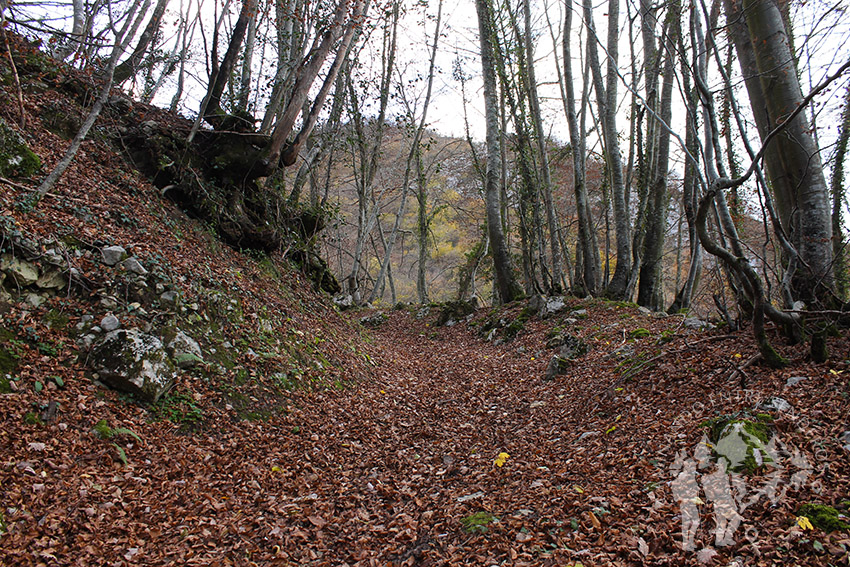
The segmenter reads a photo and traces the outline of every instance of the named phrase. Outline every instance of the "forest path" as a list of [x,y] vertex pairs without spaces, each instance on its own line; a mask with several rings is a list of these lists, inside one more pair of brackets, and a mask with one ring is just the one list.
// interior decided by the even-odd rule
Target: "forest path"
[[[307,422],[313,452],[304,452],[302,486],[296,498],[313,497],[321,518],[335,517],[335,526],[322,534],[335,556],[352,564],[368,559],[413,564],[489,565],[502,563],[563,565],[584,558],[584,565],[607,564],[612,553],[627,553],[634,543],[628,536],[610,538],[622,528],[604,529],[599,519],[614,510],[626,523],[643,514],[639,509],[650,504],[645,489],[666,480],[669,449],[670,426],[651,415],[612,413],[617,405],[641,406],[619,398],[617,362],[606,361],[604,348],[585,357],[590,359],[559,379],[546,383],[542,378],[552,351],[543,350],[544,326],[530,322],[526,333],[512,343],[498,344],[479,338],[467,324],[436,328],[406,312],[391,312],[389,320],[371,333],[381,354],[376,360],[376,378],[349,390],[319,394],[312,405],[291,416],[293,426]],[[491,516],[499,519],[474,533],[463,527],[471,516],[486,522]],[[619,435],[626,421],[645,429]],[[510,455],[501,467],[494,462],[503,451]],[[669,546],[674,547],[670,534],[663,534]],[[663,446],[662,452],[650,453],[653,447]],[[653,456],[663,465],[649,464]]]

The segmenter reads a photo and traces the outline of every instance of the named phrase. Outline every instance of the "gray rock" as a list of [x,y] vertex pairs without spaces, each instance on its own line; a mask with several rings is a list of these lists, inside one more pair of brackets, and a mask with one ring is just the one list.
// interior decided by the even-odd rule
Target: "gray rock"
[[123,267],[129,272],[139,275],[146,275],[148,271],[139,261],[136,257],[130,257],[123,261]]
[[38,267],[31,263],[12,256],[11,254],[3,254],[0,258],[0,268],[18,287],[26,287],[35,283],[39,277]]
[[86,351],[90,349],[94,343],[97,338],[96,334],[86,334],[79,338],[76,342],[80,349]]
[[110,332],[118,329],[121,327],[121,323],[117,317],[111,314],[110,314],[101,319],[100,326],[103,331]]
[[360,324],[372,328],[376,328],[383,324],[389,317],[384,313],[380,311],[370,316],[365,316],[360,319]]
[[62,271],[54,268],[49,268],[42,273],[35,283],[36,286],[41,289],[62,289],[68,285],[68,281]]
[[557,376],[565,374],[570,364],[570,359],[555,354],[550,360],[544,375],[544,380],[552,380]]
[[692,318],[684,318],[683,325],[685,328],[698,330],[701,329],[708,329],[713,328],[712,324],[707,322],[700,319],[691,317]]
[[46,299],[45,297],[34,293],[30,293],[26,295],[26,303],[33,308],[37,309],[38,308],[45,303]]
[[344,310],[349,309],[355,306],[354,297],[350,294],[344,294],[333,297],[333,302],[340,310]]
[[179,329],[174,338],[168,343],[167,348],[179,368],[183,369],[192,367],[199,362],[203,362],[202,351],[199,343]]
[[770,411],[787,412],[791,410],[792,408],[791,404],[784,399],[780,397],[771,397],[760,404],[759,407],[764,410]]
[[109,266],[114,266],[127,257],[127,250],[120,246],[109,246],[101,249],[103,263]]
[[137,329],[111,331],[94,346],[89,357],[89,361],[102,382],[115,389],[131,393],[147,401],[154,403],[174,385],[175,369],[160,339],[152,335],[142,333]]
[[112,310],[117,309],[119,304],[117,300],[114,297],[109,296],[103,297],[100,301],[101,306],[107,310]]
[[850,451],[850,430],[844,432],[840,437],[839,435],[839,441],[843,444],[843,448],[848,451]]
[[786,383],[786,387],[790,387],[795,385],[801,382],[809,379],[809,377],[807,376],[792,376],[787,379]]
[[639,306],[638,309],[639,313],[644,314],[642,315],[650,316],[652,315],[652,311],[646,307],[642,306]]
[[416,319],[421,319],[428,316],[430,313],[430,306],[425,305],[418,309],[415,315]]
[[587,317],[588,313],[587,309],[582,308],[582,309],[575,310],[571,312],[571,314],[574,318],[579,319],[583,319]]
[[600,432],[598,431],[588,431],[583,433],[579,436],[578,441],[581,441],[589,437],[596,436],[600,434]]
[[542,318],[546,318],[562,311],[566,308],[566,302],[563,296],[546,297],[543,305],[539,312],[539,316]]
[[165,304],[170,305],[177,305],[179,301],[179,294],[175,291],[166,291],[160,294],[160,301]]

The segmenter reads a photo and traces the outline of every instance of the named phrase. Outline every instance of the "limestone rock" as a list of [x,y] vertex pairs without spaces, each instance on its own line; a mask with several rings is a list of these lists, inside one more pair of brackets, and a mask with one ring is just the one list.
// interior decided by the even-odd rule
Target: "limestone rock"
[[784,399],[780,397],[771,397],[764,402],[759,405],[760,408],[764,410],[770,411],[787,412],[791,410],[792,408],[791,404]]
[[160,339],[135,329],[111,331],[94,346],[89,358],[93,368],[99,375],[101,381],[113,388],[134,394],[147,401],[154,403],[172,387],[175,377],[175,369]]
[[163,291],[160,296],[160,301],[164,304],[172,306],[176,306],[179,301],[179,294],[175,291]]
[[106,332],[110,332],[116,330],[120,328],[121,324],[119,320],[115,315],[109,314],[102,319],[100,323],[102,330]]
[[168,343],[167,348],[179,368],[183,369],[192,367],[199,362],[203,362],[202,351],[199,343],[182,331],[178,330],[174,338]]
[[697,330],[704,329],[709,329],[713,327],[713,325],[707,322],[700,319],[691,317],[684,319],[683,324],[685,328]]
[[146,275],[148,271],[140,262],[136,257],[131,257],[124,260],[122,266],[129,272],[139,275]]
[[68,280],[62,272],[63,271],[53,268],[48,268],[40,276],[35,283],[36,286],[41,289],[60,289],[65,288],[68,284]]
[[127,257],[127,250],[120,246],[109,246],[102,249],[101,251],[104,264],[110,266],[114,266]]
[[793,377],[789,377],[786,381],[786,387],[791,387],[801,382],[809,379],[809,377],[807,376],[791,376]]
[[20,176],[27,177],[31,176],[41,169],[41,160],[28,146],[20,134],[0,117],[0,176],[11,177]]
[[29,262],[20,259],[9,254],[3,254],[0,258],[0,268],[18,287],[26,287],[37,282],[39,278],[39,271],[37,266]]
[[361,317],[360,322],[361,324],[367,327],[376,328],[383,324],[389,317],[384,313],[380,311],[370,316]]
[[349,309],[355,306],[354,297],[350,294],[341,294],[333,297],[333,302],[340,310],[344,310]]
[[35,293],[30,293],[26,295],[26,303],[33,308],[37,309],[46,302],[46,297],[42,296]]
[[529,306],[540,318],[545,318],[558,313],[566,309],[566,299],[562,296],[554,296],[550,297],[542,295],[534,295],[529,301]]

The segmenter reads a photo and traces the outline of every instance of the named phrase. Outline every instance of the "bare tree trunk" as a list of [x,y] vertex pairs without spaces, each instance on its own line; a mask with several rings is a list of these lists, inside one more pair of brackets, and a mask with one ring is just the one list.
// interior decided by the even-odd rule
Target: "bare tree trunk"
[[254,14],[249,21],[243,56],[241,73],[239,85],[239,90],[236,103],[236,108],[244,112],[248,112],[248,105],[250,93],[253,58],[256,40],[258,20],[258,14]]
[[[670,131],[658,123],[655,128],[657,132],[652,180],[646,218],[647,223],[643,245],[637,303],[655,311],[663,310],[662,261],[664,239],[666,227],[668,198],[667,183],[670,146]],[[662,87],[659,110],[660,120],[665,124],[669,124],[672,116],[672,94],[674,78],[675,50],[677,37],[679,33],[680,5],[677,1],[669,6],[667,31],[665,41],[666,45]]]
[[[322,39],[307,59],[299,68],[293,87],[291,96],[271,135],[270,143],[266,151],[263,167],[268,170],[276,168],[287,140],[293,129],[315,79],[337,40],[344,35],[343,43],[338,50],[339,57],[347,50],[353,34],[354,26],[360,23],[364,7],[364,0],[341,0],[333,17],[332,23],[322,35]],[[291,165],[297,152],[287,151],[288,159],[284,160],[284,165]],[[296,140],[290,147],[298,145]]]
[[631,268],[630,222],[628,208],[626,202],[626,190],[616,122],[617,102],[617,69],[619,10],[619,0],[609,0],[608,8],[609,28],[608,38],[607,85],[603,83],[596,44],[599,40],[593,24],[592,13],[593,6],[590,0],[583,0],[585,23],[589,32],[588,43],[589,64],[592,71],[603,137],[613,205],[616,236],[616,255],[617,261],[614,274],[607,288],[607,295],[613,298],[625,299]]
[[[72,0],[72,30],[64,40],[62,45],[55,50],[55,58],[62,60],[66,60],[79,50],[84,42],[86,29],[85,25],[86,19],[86,14],[83,0]],[[5,11],[5,2],[3,8]]]
[[523,0],[524,30],[524,44],[528,73],[528,84],[529,108],[539,156],[540,182],[546,213],[546,217],[551,255],[552,271],[551,278],[550,293],[560,293],[563,289],[563,276],[561,264],[561,253],[558,235],[558,222],[556,217],[552,192],[552,182],[545,136],[542,119],[535,71],[531,24],[530,0]]
[[850,86],[845,92],[844,105],[838,141],[837,141],[831,179],[833,250],[835,269],[834,267],[837,294],[842,301],[846,300],[848,289],[848,270],[845,251],[846,243],[843,227],[841,205],[842,197],[845,193],[845,162],[850,134]]
[[[374,301],[373,297],[383,281],[389,266],[401,217],[404,213],[404,206],[409,186],[411,169],[416,168],[417,190],[417,197],[419,201],[418,223],[419,233],[419,261],[417,281],[417,291],[421,302],[427,302],[427,285],[424,278],[424,265],[427,260],[427,235],[428,229],[425,193],[426,190],[423,167],[421,160],[421,141],[427,123],[426,121],[432,95],[436,59],[441,32],[442,14],[442,0],[438,2],[433,43],[431,49],[428,77],[420,120],[416,126],[407,159],[407,165],[404,176],[402,200],[393,230],[388,241],[383,262],[369,301]],[[415,109],[409,108],[408,112],[412,118]],[[393,69],[388,69],[391,74]]]
[[500,163],[499,140],[500,131],[497,104],[498,99],[493,47],[492,42],[495,35],[492,20],[492,16],[488,0],[476,0],[476,9],[478,18],[484,91],[487,158],[485,194],[485,203],[488,229],[494,265],[494,281],[499,303],[509,303],[521,295],[513,273],[512,264],[502,228],[499,192]]
[[[690,159],[686,159],[683,183],[683,208],[688,227],[688,236],[690,257],[687,277],[683,285],[679,287],[676,296],[667,311],[671,314],[690,309],[693,293],[701,274],[702,266],[702,250],[698,237],[695,224],[697,205],[697,170],[698,164]],[[688,153],[693,159],[698,159],[698,97],[691,85],[689,64],[684,57],[685,50],[681,32],[679,38],[679,50],[681,54],[682,79],[686,102],[686,129],[685,146]]]
[[[804,267],[794,274],[792,284],[794,294],[805,301],[830,301],[834,285],[832,266],[832,230],[828,192],[818,150],[814,143],[805,113],[797,113],[795,117],[771,143],[765,154],[768,173],[774,193],[780,220],[799,254]],[[773,0],[725,0],[727,20],[735,43],[759,132],[763,141],[776,124],[780,123],[800,105],[803,99],[782,13]]]
[[[216,128],[221,127],[224,117],[224,112],[221,108],[221,98],[225,87],[229,80],[238,57],[250,20],[254,18],[258,0],[243,0],[242,9],[235,25],[224,57],[219,65],[215,62],[216,67],[210,79],[209,87],[198,115]],[[193,128],[190,138],[190,142],[197,129]],[[200,124],[197,120],[196,126]]]
[[41,184],[33,197],[33,205],[41,199],[50,191],[71,163],[85,138],[101,112],[109,96],[113,82],[113,77],[117,61],[121,56],[140,25],[150,4],[150,0],[134,0],[128,11],[124,25],[115,37],[115,43],[104,74],[103,84],[100,93],[88,115],[72,141],[64,156]]
[[[563,53],[565,98],[564,102],[569,130],[574,172],[574,189],[578,222],[578,248],[576,252],[576,265],[582,265],[581,273],[576,272],[576,283],[581,289],[576,290],[576,295],[597,294],[600,284],[599,250],[593,237],[594,229],[587,191],[585,169],[585,139],[577,121],[574,83],[572,69],[572,58],[570,46],[572,39],[572,6],[566,6],[562,47]],[[587,83],[586,73],[583,77],[583,84]]]
[[120,84],[136,74],[139,70],[139,66],[152,41],[158,34],[163,16],[167,7],[169,0],[157,0],[153,13],[136,46],[133,52],[129,58],[117,66],[114,73],[114,84]]
[[[185,82],[185,69],[187,60],[188,48],[194,36],[195,29],[200,17],[200,9],[203,4],[203,0],[199,0],[197,14],[189,30],[184,29],[181,41],[181,49],[179,59],[180,61],[178,75],[177,86],[169,107],[171,112],[176,112],[178,108],[183,93]],[[182,17],[187,18],[188,14],[191,10],[191,0],[190,0],[186,15]]]

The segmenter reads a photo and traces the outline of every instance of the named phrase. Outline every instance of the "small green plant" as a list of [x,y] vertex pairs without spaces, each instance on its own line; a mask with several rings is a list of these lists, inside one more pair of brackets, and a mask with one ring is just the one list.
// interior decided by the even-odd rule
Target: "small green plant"
[[675,331],[672,329],[666,329],[662,331],[662,332],[657,341],[657,344],[660,345],[665,344],[671,341],[675,338]]
[[[92,431],[102,439],[107,440],[119,436],[127,435],[132,437],[138,441],[142,439],[134,432],[128,428],[120,427],[114,428],[110,427],[106,420],[102,419],[96,423]],[[116,454],[123,465],[128,465],[128,460],[126,450],[113,441],[110,445],[116,449]]]
[[110,427],[105,419],[98,421],[93,428],[94,432],[102,439],[110,439],[117,436],[128,435],[134,438],[138,441],[142,440],[136,433],[129,429],[122,427],[114,428]]
[[489,530],[488,525],[498,521],[499,518],[490,513],[481,511],[461,519],[461,523],[467,533],[485,533]]
[[39,342],[37,346],[39,352],[44,355],[49,356],[56,356],[59,352],[63,345],[61,343],[58,345],[53,345],[49,343],[43,342]]
[[23,423],[27,425],[38,426],[44,425],[44,422],[38,414],[34,412],[27,412],[23,418]]
[[195,401],[189,394],[183,393],[179,393],[163,397],[154,407],[154,412],[160,417],[181,425],[194,425],[200,423],[203,419],[203,411],[197,405]]
[[798,516],[804,516],[808,518],[813,526],[828,533],[835,531],[843,531],[850,530],[850,523],[841,519],[837,510],[833,507],[817,503],[807,503],[802,506],[798,512]]
[[644,328],[638,328],[629,332],[629,337],[634,339],[646,337],[651,335],[650,331]]

